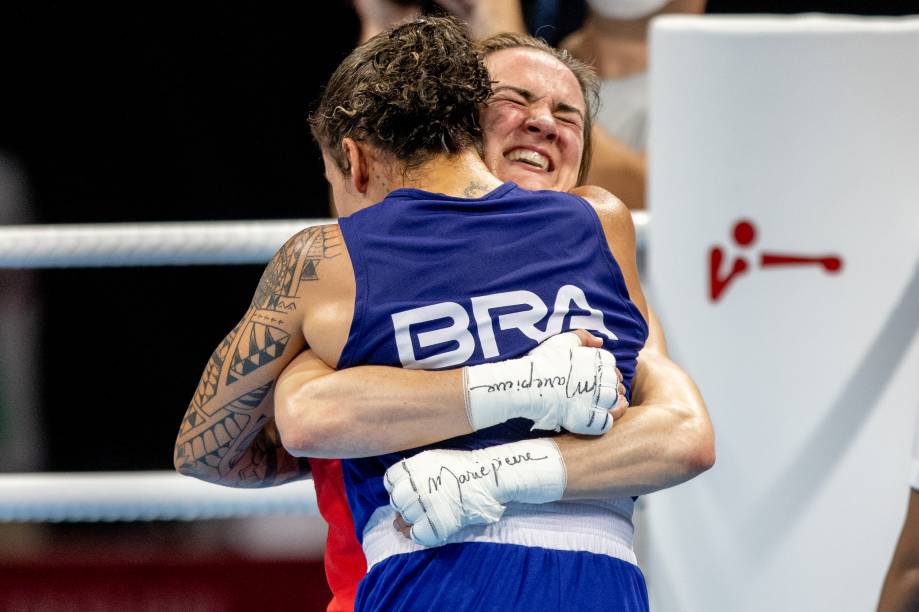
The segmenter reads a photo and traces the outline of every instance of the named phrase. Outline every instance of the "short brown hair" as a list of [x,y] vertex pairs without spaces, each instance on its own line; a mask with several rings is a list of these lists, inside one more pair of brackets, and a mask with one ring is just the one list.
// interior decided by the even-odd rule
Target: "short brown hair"
[[592,155],[591,129],[599,104],[599,80],[594,68],[571,55],[568,51],[555,48],[542,39],[519,33],[501,33],[480,41],[477,46],[485,56],[501,50],[517,48],[534,49],[541,51],[557,59],[571,71],[577,80],[586,103],[586,112],[583,133],[584,147],[579,168],[577,183],[582,184],[586,179]]
[[481,130],[478,118],[481,107],[491,95],[491,83],[480,52],[473,46],[461,21],[451,17],[426,17],[384,31],[357,48],[341,63],[327,84],[316,109],[309,119],[311,130],[318,143],[345,172],[349,170],[340,143],[346,137],[373,144],[409,167],[426,161],[435,155],[456,153],[481,142]]

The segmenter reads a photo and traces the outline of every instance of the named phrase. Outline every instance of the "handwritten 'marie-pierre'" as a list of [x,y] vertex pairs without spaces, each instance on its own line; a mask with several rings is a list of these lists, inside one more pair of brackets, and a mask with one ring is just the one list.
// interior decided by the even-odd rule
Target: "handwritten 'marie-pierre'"
[[580,395],[594,392],[597,386],[599,373],[594,376],[593,380],[572,381],[571,373],[573,368],[569,366],[568,376],[534,377],[534,367],[531,362],[529,376],[523,379],[498,381],[494,383],[470,387],[469,392],[482,389],[489,393],[496,392],[521,391],[533,389],[565,387],[566,397],[570,398]]
[[523,463],[548,459],[549,456],[535,457],[529,452],[518,454],[507,457],[492,457],[489,464],[480,464],[476,470],[467,470],[458,474],[452,471],[448,466],[441,465],[436,476],[428,477],[428,489],[431,494],[435,493],[442,487],[447,485],[456,486],[459,494],[460,503],[463,504],[462,491],[462,486],[472,481],[489,478],[493,478],[496,486],[499,484],[499,471],[505,467],[512,467]]

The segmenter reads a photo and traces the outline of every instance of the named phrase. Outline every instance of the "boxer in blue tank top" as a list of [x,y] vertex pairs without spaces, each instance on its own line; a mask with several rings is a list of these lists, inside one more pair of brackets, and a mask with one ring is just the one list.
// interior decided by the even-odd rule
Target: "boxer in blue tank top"
[[[281,377],[276,394],[276,422],[286,445],[296,456],[376,458],[347,464],[349,496],[372,568],[358,605],[368,609],[427,609],[445,602],[468,608],[558,609],[598,604],[610,609],[641,609],[646,606],[642,579],[631,555],[630,498],[610,482],[609,464],[590,459],[610,446],[565,436],[536,446],[530,426],[602,435],[608,428],[601,396],[608,387],[611,352],[585,347],[547,350],[565,329],[586,328],[616,353],[632,392],[654,401],[653,386],[636,378],[635,355],[644,339],[647,313],[634,267],[634,233],[627,211],[603,190],[584,190],[585,198],[529,193],[497,182],[474,152],[477,107],[487,96],[487,75],[449,20],[429,20],[398,28],[349,57],[333,78],[311,126],[322,147],[327,174],[345,227],[310,228],[291,239],[269,264],[247,317],[227,339],[214,355],[220,392],[239,381],[254,389],[216,412],[196,410],[185,424],[227,414],[259,414],[277,365],[306,340],[310,346]],[[470,455],[509,447],[503,441],[531,451],[492,456],[490,466],[504,477],[550,457],[568,469],[567,478],[539,481],[544,470],[534,470],[538,492],[523,478],[489,502],[494,513],[474,517],[481,526],[444,532],[446,546],[421,550],[379,517],[387,511],[381,475],[389,464],[417,472],[424,457],[468,463]],[[551,148],[515,155],[551,174],[557,152]],[[364,365],[331,372],[319,360],[342,367],[363,359],[400,366],[450,369],[434,372]],[[529,408],[514,399],[504,383],[515,380],[520,391],[545,384]],[[385,215],[393,200],[407,200],[405,219]],[[593,350],[598,364],[591,379],[578,357]],[[451,275],[465,243],[467,273]],[[398,273],[383,272],[388,288],[377,294],[377,271],[392,268]],[[509,401],[488,406],[478,396],[492,393]],[[401,261],[415,243],[426,257]],[[388,339],[375,326],[389,311]],[[436,446],[477,450],[403,451]],[[623,492],[646,492],[641,486],[625,485]],[[365,239],[384,246],[381,252],[360,242]],[[467,501],[482,493],[469,485]],[[624,482],[648,482],[621,473]],[[243,358],[243,337],[253,357]],[[529,250],[531,258],[518,257],[517,249]],[[443,574],[445,561],[455,572]],[[529,379],[519,365],[529,364]]]
[[[433,443],[475,432],[446,448],[499,448],[501,443],[537,437],[530,428],[558,429],[560,425],[580,433],[604,433],[610,421],[608,412],[595,420],[602,432],[567,420],[513,411],[496,418],[477,409],[481,377],[483,362],[512,358],[529,363],[530,379],[517,378],[519,388],[561,382],[566,398],[595,389],[595,409],[603,393],[602,378],[616,383],[611,367],[598,369],[593,380],[578,377],[573,348],[554,375],[537,367],[533,348],[567,329],[587,328],[618,353],[626,383],[630,385],[637,355],[648,333],[643,314],[629,299],[629,289],[611,253],[594,207],[612,201],[604,192],[593,203],[570,195],[527,193],[494,180],[471,148],[427,160],[421,168],[410,163],[394,177],[376,146],[335,135],[337,114],[348,117],[358,104],[353,93],[321,103],[312,129],[321,143],[335,202],[344,218],[340,229],[348,258],[317,259],[309,273],[321,266],[328,274],[354,282],[342,293],[353,305],[347,338],[331,357],[345,377],[350,366],[371,364],[425,368],[464,368],[461,390],[468,404],[458,416],[451,411],[416,439]],[[604,601],[625,610],[645,607],[643,583],[631,552],[631,498],[508,507],[495,504],[505,516],[496,530],[487,527],[474,545],[458,544],[466,552],[500,550],[510,578],[520,581],[528,564],[545,549],[554,550],[550,564],[587,561],[597,571],[577,573],[580,582],[560,582],[564,572],[542,576],[537,584],[586,604]],[[412,574],[427,566],[432,549],[400,551],[409,542],[394,530],[382,477],[387,467],[412,452],[382,456],[373,450],[412,448],[398,423],[382,421],[390,428],[352,446],[344,437],[278,405],[278,426],[290,451],[339,457],[378,455],[344,464],[349,503],[372,570],[361,590],[358,608],[383,609],[397,604],[368,600],[363,593],[407,595],[397,607],[426,607],[449,602],[468,608],[486,582],[445,579],[450,587],[431,594],[409,580]],[[515,463],[548,459],[550,441],[509,459],[501,475],[520,469]],[[327,93],[345,88],[337,80],[347,81],[363,69],[346,61],[330,82]],[[384,55],[392,66],[401,54],[424,58],[428,55],[367,50],[376,59]],[[454,563],[457,571],[486,568],[483,558]],[[412,426],[436,412],[430,404],[420,403],[427,410],[413,415]],[[306,333],[311,348],[321,356],[324,339]],[[563,472],[552,495],[542,501],[559,500],[564,486]],[[622,580],[597,582],[590,577],[618,572]],[[320,326],[326,307],[308,327],[329,328],[332,321]],[[391,572],[403,559],[412,559],[412,568]],[[366,378],[358,395],[368,386],[378,395],[382,389]],[[530,589],[535,600],[550,602],[544,592]],[[524,495],[500,500],[507,503],[532,501]],[[291,420],[312,423],[308,429],[288,426]],[[374,572],[387,572],[385,581],[373,583]],[[316,396],[309,411],[324,413]],[[375,120],[376,134],[388,132]],[[398,184],[424,189],[391,189]],[[459,531],[455,536],[462,543],[468,534]],[[513,550],[520,555],[516,560],[505,556]],[[325,141],[342,143],[340,151]],[[542,389],[539,396],[560,390]],[[553,462],[562,462],[556,449]],[[422,180],[406,179],[416,173]]]
[[[648,333],[643,316],[629,298],[627,287],[592,206],[578,196],[553,192],[527,192],[507,182],[479,199],[462,199],[411,189],[397,189],[379,203],[340,220],[340,227],[354,268],[357,289],[354,322],[338,363],[340,369],[362,364],[453,367],[521,357],[549,336],[575,328],[589,329],[615,357],[627,390],[631,385],[637,357]],[[421,596],[427,604],[467,606],[468,583],[491,584],[488,605],[498,609],[557,609],[569,604],[573,610],[621,601],[620,609],[641,609],[643,586],[631,549],[631,498],[543,504],[535,514],[531,506],[510,507],[503,515],[500,527],[472,528],[459,532],[445,548],[421,548],[391,528],[394,517],[382,477],[389,466],[424,449],[343,461],[348,496],[358,535],[362,537],[370,571],[359,591],[358,602],[368,609],[396,609]],[[516,419],[470,434],[434,444],[426,448],[477,449],[545,435],[523,419]],[[396,576],[412,576],[443,571],[446,577],[407,588],[395,588]],[[527,589],[517,588],[524,569],[536,564],[544,568]],[[441,331],[435,343],[426,342],[425,335]],[[561,578],[567,565],[581,570]],[[546,580],[551,570],[560,580]]]

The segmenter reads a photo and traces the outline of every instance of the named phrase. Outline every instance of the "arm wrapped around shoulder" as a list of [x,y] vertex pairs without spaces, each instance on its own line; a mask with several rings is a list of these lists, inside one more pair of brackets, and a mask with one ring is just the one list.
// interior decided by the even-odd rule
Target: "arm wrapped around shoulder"
[[582,346],[576,334],[569,332],[549,338],[525,357],[500,362],[465,367],[464,372],[468,417],[473,429],[480,430],[519,417],[534,420],[533,428],[558,431],[563,428],[573,433],[595,435],[606,433],[612,427],[613,418],[609,411],[618,403],[618,382],[614,355],[602,349]]

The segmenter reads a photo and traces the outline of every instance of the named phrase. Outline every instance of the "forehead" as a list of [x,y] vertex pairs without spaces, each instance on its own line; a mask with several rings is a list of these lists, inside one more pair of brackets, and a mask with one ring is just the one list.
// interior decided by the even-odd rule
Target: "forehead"
[[497,51],[486,56],[485,62],[495,86],[508,85],[529,90],[538,97],[549,96],[583,110],[587,108],[580,86],[573,72],[559,60],[540,50],[527,48],[512,48]]

